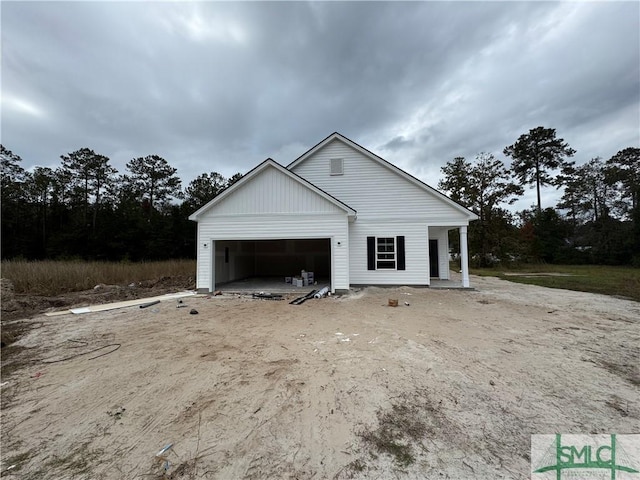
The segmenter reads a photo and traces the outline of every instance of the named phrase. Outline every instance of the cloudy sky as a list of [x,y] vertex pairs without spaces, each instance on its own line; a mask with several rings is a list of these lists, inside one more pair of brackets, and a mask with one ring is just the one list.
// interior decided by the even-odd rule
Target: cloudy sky
[[[86,146],[108,157],[120,173],[131,158],[158,153],[177,169],[184,185],[200,173],[216,171],[227,177],[238,171],[244,173],[269,156],[285,166],[335,130],[436,187],[442,164],[458,155],[473,159],[478,152],[491,152],[504,160],[502,149],[536,126],[551,127],[575,149],[578,164],[597,156],[607,159],[624,147],[640,146],[640,2],[289,2],[1,2],[2,78],[1,143],[23,158],[23,166],[59,166],[59,156]],[[535,202],[532,189],[517,205],[523,209]],[[555,203],[553,191],[548,191],[546,207]]]

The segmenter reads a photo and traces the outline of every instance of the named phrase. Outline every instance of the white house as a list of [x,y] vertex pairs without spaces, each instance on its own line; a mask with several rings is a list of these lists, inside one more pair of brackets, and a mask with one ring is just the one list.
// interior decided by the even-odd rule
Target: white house
[[438,191],[338,133],[333,133],[285,168],[270,158],[266,160],[189,217],[197,223],[197,289],[208,293],[223,283],[255,276],[287,276],[304,269],[331,280],[331,291],[343,291],[358,285],[401,285],[428,286],[432,278],[449,279],[449,230],[458,229],[460,237],[462,272],[461,286],[469,287],[467,243],[467,226],[477,216]]

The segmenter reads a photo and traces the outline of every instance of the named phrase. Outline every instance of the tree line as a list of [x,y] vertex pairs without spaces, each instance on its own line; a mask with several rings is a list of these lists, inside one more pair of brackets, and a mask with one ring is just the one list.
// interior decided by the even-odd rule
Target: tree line
[[[469,248],[473,265],[486,266],[501,262],[589,263],[640,266],[640,148],[625,148],[606,161],[596,157],[581,166],[570,160],[576,152],[551,128],[537,127],[522,135],[502,153],[512,160],[508,166],[491,153],[479,153],[472,161],[458,156],[442,166],[443,179],[437,187],[480,216],[469,228]],[[196,224],[188,220],[188,216],[242,177],[239,172],[228,179],[216,172],[201,174],[184,188],[175,168],[157,154],[131,159],[121,175],[106,157],[86,147],[62,156],[60,166],[54,169],[36,166],[31,172],[22,168],[19,156],[0,145],[1,174],[2,258],[74,258],[133,261],[175,258],[194,258]],[[507,210],[529,187],[535,187],[537,203],[530,208],[517,212]],[[542,206],[541,189],[544,185],[563,189],[562,197],[555,206]],[[452,234],[451,243],[456,246],[459,238]]]
[[[581,263],[640,266],[640,148],[631,147],[621,150],[606,161],[597,157],[579,166],[569,159],[576,153],[562,138],[557,138],[554,128],[536,127],[518,138],[515,143],[503,149],[504,156],[512,158],[509,166],[492,154],[479,153],[472,162],[460,156],[448,161],[442,169],[444,179],[438,183],[438,187],[456,201],[478,214],[479,220],[471,223],[469,230],[469,248],[474,266],[486,266],[508,262]],[[527,187],[535,187],[537,202],[531,208],[515,213],[505,208],[517,200]],[[542,207],[541,188],[545,186],[551,186],[564,190],[557,205]]]
[[217,172],[202,173],[184,188],[175,168],[157,154],[134,158],[125,165],[126,171],[121,174],[110,163],[110,159],[88,148],[82,148],[61,157],[60,165],[56,168],[36,166],[31,172],[21,166],[21,157],[0,144],[2,258],[54,259],[77,258],[97,260],[155,260],[175,258],[194,258],[196,224],[188,220],[188,216],[242,177],[240,172],[227,179]]

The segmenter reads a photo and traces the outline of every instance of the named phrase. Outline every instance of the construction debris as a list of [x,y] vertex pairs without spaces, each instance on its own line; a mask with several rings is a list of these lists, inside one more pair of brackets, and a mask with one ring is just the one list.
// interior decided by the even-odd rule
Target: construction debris
[[291,284],[296,287],[300,287],[312,285],[316,284],[314,272],[309,272],[302,270],[299,275],[293,276],[294,277],[288,276],[285,277],[285,283]]
[[293,305],[300,305],[306,301],[314,297],[314,296],[317,292],[317,290],[312,290],[312,291],[305,295],[297,298],[290,302],[289,303]]
[[279,294],[274,294],[262,292],[258,292],[260,293],[254,293],[252,294],[252,298],[271,300],[283,300],[283,296]]
[[323,287],[323,288],[316,292],[314,296],[314,297],[318,299],[323,297],[329,293],[329,287]]
[[155,301],[148,302],[143,304],[138,307],[142,309],[161,303],[160,302],[160,300],[153,300]]
[[177,293],[145,298],[105,304],[94,305],[86,307],[82,307],[65,310],[50,312],[46,312],[44,316],[58,316],[72,313],[75,314],[80,314],[98,312],[133,306],[137,306],[157,300],[161,301],[177,299],[183,297],[194,296],[196,292],[190,291],[185,291]]
[[160,466],[165,473],[168,471],[171,465],[168,456],[174,444],[168,444],[159,451],[155,456],[156,461],[160,464]]

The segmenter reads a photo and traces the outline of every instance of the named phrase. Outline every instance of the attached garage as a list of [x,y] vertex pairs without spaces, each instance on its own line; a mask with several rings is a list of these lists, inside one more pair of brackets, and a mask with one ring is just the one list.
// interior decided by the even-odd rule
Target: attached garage
[[349,290],[349,250],[348,239],[349,223],[355,221],[356,211],[273,161],[268,159],[247,174],[239,181],[192,215],[190,219],[198,222],[197,271],[197,289],[203,292],[212,292],[219,284],[250,277],[265,277],[290,276],[303,269],[310,271],[330,279],[331,290]]
[[216,284],[220,285],[248,278],[267,278],[278,277],[282,281],[283,277],[297,275],[303,270],[314,272],[316,279],[320,279],[324,282],[331,280],[331,238],[321,238],[319,239],[284,239],[262,240],[219,240],[211,247],[215,249],[214,267]]
[[[461,288],[469,287],[467,227],[478,216],[411,175],[336,132],[313,147],[285,168],[271,159],[266,160],[188,218],[197,222],[197,288],[203,292],[209,292],[226,283],[248,279],[293,276],[302,270],[313,271],[316,278],[333,291],[346,291],[352,286],[375,285],[401,285],[430,286],[432,280],[450,280],[449,255],[449,232],[456,229],[460,234]],[[241,282],[253,288],[262,282]]]

